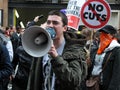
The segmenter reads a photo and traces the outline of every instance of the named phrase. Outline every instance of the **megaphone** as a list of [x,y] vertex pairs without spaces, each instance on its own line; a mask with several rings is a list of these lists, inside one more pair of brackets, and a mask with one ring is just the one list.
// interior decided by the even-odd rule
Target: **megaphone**
[[51,28],[43,29],[42,27],[38,26],[29,26],[31,27],[27,28],[22,36],[22,45],[25,51],[30,55],[34,57],[40,57],[46,55],[44,54],[48,54],[47,53],[50,49],[53,42],[53,40],[51,39],[55,38],[56,34],[53,28]]

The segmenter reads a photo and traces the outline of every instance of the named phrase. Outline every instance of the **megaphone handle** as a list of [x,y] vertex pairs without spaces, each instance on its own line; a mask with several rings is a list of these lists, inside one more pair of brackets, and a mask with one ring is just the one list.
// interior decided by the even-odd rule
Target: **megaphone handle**
[[33,58],[32,63],[30,68],[30,72],[28,80],[27,89],[28,90],[30,90],[31,84],[33,81],[34,83],[34,79],[32,78],[34,71],[35,73],[35,68],[34,68],[36,65],[35,61],[36,63],[36,61],[34,57]]
[[49,60],[53,59],[52,58],[50,54],[48,54]]

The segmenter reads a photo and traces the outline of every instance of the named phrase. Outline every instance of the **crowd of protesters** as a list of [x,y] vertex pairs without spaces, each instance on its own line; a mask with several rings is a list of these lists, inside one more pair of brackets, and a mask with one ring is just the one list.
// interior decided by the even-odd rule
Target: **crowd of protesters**
[[[84,27],[84,29],[80,30],[80,34],[75,30],[67,27],[68,22],[66,17],[64,13],[57,11],[51,11],[48,16],[47,21],[43,24],[39,25],[43,28],[50,27],[54,28],[58,37],[56,35],[56,39],[53,40],[54,44],[50,50],[48,54],[47,54],[41,58],[36,58],[32,56],[29,55],[24,49],[22,45],[22,41],[21,39],[25,29],[24,29],[19,26],[0,27],[0,57],[1,55],[0,64],[0,90],[8,90],[7,87],[10,80],[12,80],[13,87],[12,90],[68,90],[66,89],[73,90],[88,90],[86,87],[85,82],[92,76],[98,76],[102,71],[101,77],[100,90],[120,90],[120,76],[119,72],[120,66],[120,59],[119,55],[120,51],[120,29],[116,29],[114,26],[110,25],[106,25],[102,28],[98,30],[92,30]],[[84,81],[82,75],[81,62],[78,60],[82,60],[81,59],[87,63],[87,77],[85,74]],[[26,29],[36,24],[39,20],[39,16],[36,16],[33,21],[27,23]],[[107,58],[108,59],[109,59],[105,68],[103,72],[102,69],[106,63]],[[50,59],[49,54],[53,57],[50,61],[49,59]],[[34,68],[32,68],[31,70],[31,65],[34,65]],[[35,71],[31,73],[32,69]],[[81,50],[83,52],[81,52],[77,50]],[[42,60],[37,60],[37,59],[41,59]],[[46,70],[49,68],[49,71]],[[40,70],[41,71],[36,71],[36,70]],[[45,74],[47,73],[48,75]]]
[[[1,52],[0,57],[1,55],[0,63],[1,61],[0,70],[0,78],[1,76],[0,82],[0,86],[1,84],[0,90],[10,90],[6,87],[8,87],[8,83],[11,82],[11,81],[13,78],[14,73],[15,69],[15,62],[17,62],[16,54],[16,50],[19,45],[21,45],[21,35],[23,30],[20,26],[14,27],[15,26],[11,26],[7,27],[3,27],[5,28],[1,27],[0,30],[0,44],[4,45],[1,47],[0,48],[0,54]],[[3,50],[5,51],[2,50],[3,46],[7,48],[5,49]],[[8,55],[7,53],[8,51]],[[3,80],[2,78],[3,76]]]

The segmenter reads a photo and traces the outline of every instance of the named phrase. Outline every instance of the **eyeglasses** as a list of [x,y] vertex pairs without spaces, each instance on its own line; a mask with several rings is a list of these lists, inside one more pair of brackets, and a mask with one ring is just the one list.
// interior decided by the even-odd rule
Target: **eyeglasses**
[[52,23],[53,25],[57,25],[61,22],[55,21],[49,21],[48,19],[47,23],[48,25]]

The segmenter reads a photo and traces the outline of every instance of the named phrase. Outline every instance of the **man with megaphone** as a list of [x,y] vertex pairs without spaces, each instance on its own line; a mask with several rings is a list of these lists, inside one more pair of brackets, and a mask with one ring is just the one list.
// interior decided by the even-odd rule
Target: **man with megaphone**
[[[29,27],[26,35],[23,35],[23,46],[29,54],[30,54],[35,57],[38,57],[38,60],[35,59],[33,63],[32,62],[31,71],[29,77],[28,83],[27,90],[80,90],[82,79],[83,81],[82,75],[83,73],[81,64],[81,60],[85,60],[85,57],[86,53],[83,49],[84,45],[81,45],[80,42],[77,44],[72,43],[68,45],[67,42],[68,40],[64,36],[64,32],[68,31],[67,30],[67,26],[68,22],[67,16],[63,13],[59,11],[55,10],[49,12],[48,17],[46,23],[46,28],[53,28],[50,30],[54,29],[56,34],[55,38],[51,41],[54,41],[51,43],[50,39],[52,39],[50,35],[50,38],[47,32],[42,28],[37,26]],[[33,37],[29,40],[25,40],[27,38],[24,36],[31,36],[28,38]],[[28,44],[25,43],[25,41],[27,41]],[[28,33],[32,35],[27,35]],[[44,34],[42,37],[42,33]],[[48,51],[45,49],[49,49]],[[50,47],[50,48],[47,47],[51,46]],[[36,37],[37,35],[37,39]],[[41,43],[42,41],[42,45]],[[43,43],[44,41],[44,45]],[[79,52],[80,50],[80,54]]]

